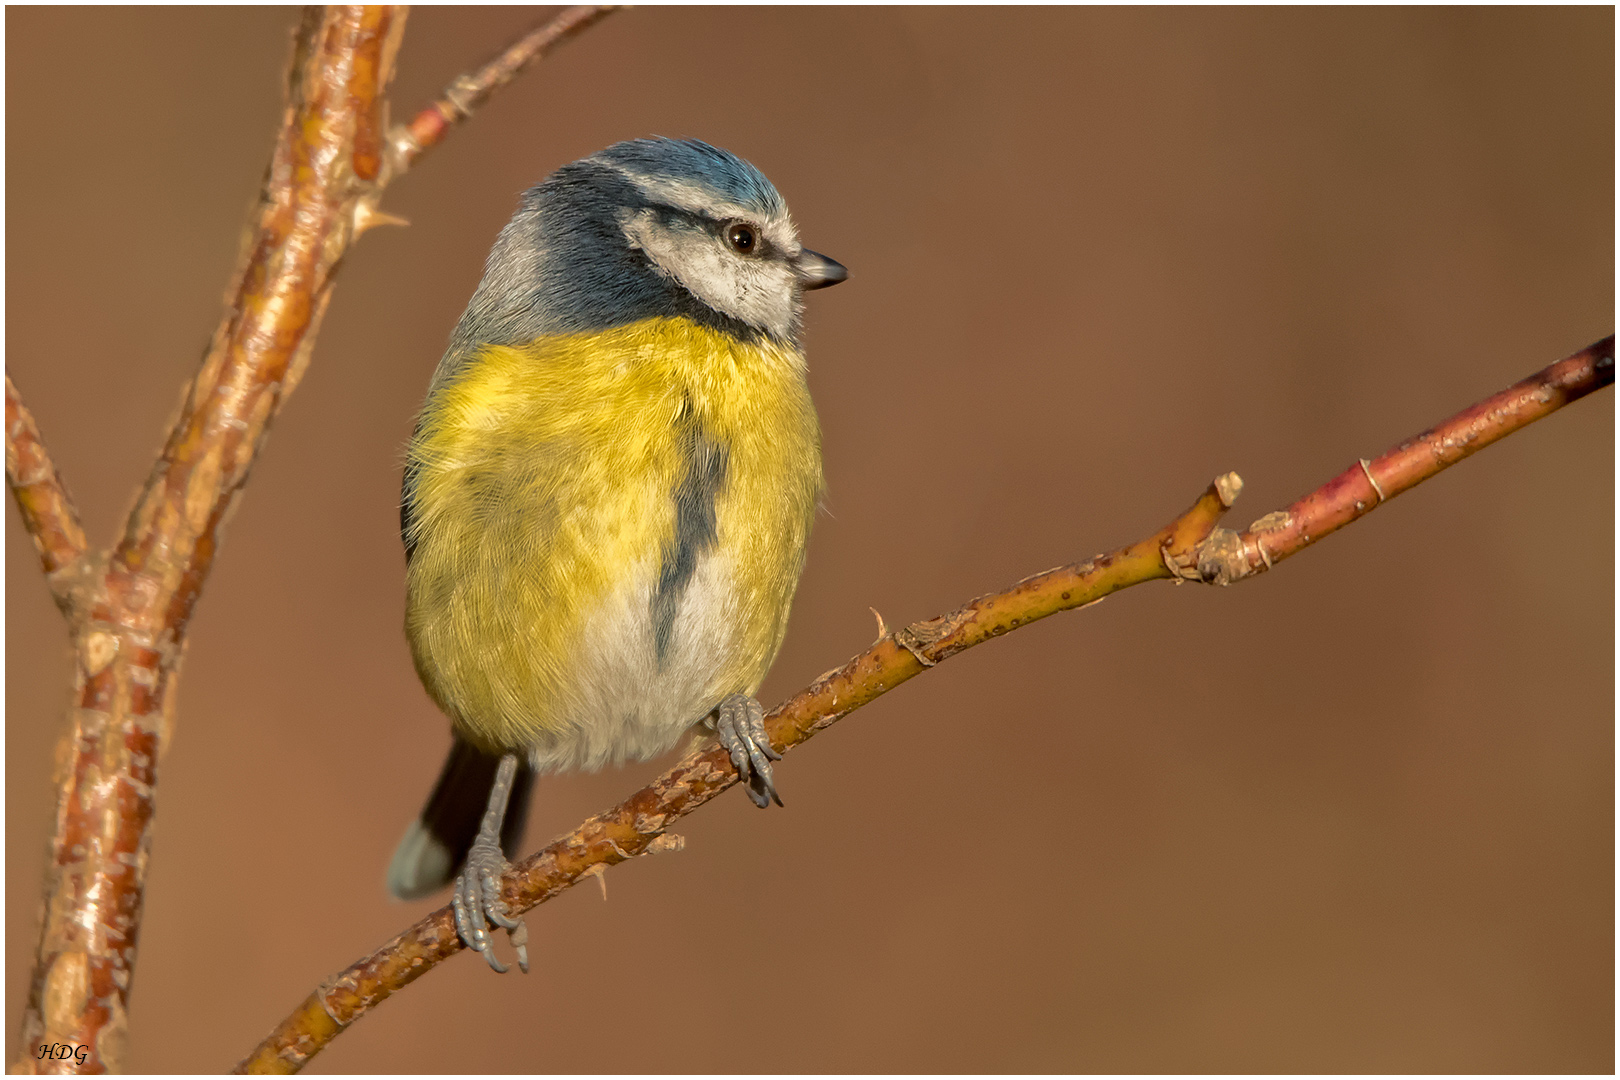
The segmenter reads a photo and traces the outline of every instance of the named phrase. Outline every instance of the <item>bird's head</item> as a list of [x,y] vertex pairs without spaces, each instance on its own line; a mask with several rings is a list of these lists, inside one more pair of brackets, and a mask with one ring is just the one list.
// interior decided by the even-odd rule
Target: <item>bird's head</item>
[[782,196],[757,168],[730,153],[699,141],[652,138],[622,142],[560,169],[530,191],[490,255],[484,279],[463,323],[473,320],[481,341],[513,341],[542,334],[598,330],[651,317],[686,317],[742,335],[797,342],[803,291],[843,282],[848,272],[839,264],[802,246]]

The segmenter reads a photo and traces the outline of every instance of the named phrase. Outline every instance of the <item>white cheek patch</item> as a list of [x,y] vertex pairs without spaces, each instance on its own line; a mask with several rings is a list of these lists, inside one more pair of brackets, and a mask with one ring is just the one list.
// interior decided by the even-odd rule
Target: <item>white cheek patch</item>
[[620,224],[629,243],[644,252],[660,272],[674,279],[709,307],[781,338],[788,338],[793,323],[796,281],[792,270],[779,260],[746,258],[728,251],[719,239],[701,231],[668,228],[660,223],[651,209],[622,215]]

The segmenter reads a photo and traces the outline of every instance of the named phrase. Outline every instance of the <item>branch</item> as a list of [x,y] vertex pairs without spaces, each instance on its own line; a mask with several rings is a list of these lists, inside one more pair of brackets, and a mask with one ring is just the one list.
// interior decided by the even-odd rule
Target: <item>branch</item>
[[[766,728],[777,750],[790,750],[857,708],[957,652],[1058,611],[1093,604],[1113,592],[1144,581],[1171,577],[1160,550],[1190,551],[1207,536],[1241,489],[1241,479],[1230,473],[1218,478],[1187,512],[1152,536],[1114,553],[1030,577],[1005,592],[982,597],[949,614],[882,636],[870,649],[823,677],[766,716]],[[511,870],[502,881],[502,894],[511,911],[527,911],[604,867],[679,845],[679,839],[665,834],[667,827],[738,782],[727,751],[712,741],[616,807],[594,817]],[[295,1072],[366,1011],[463,948],[448,907],[439,909],[316,990],[234,1070],[249,1073]]]
[[1614,382],[1614,339],[1613,334],[1409,439],[1369,462],[1363,458],[1332,480],[1285,509],[1262,516],[1242,533],[1217,528],[1190,562],[1176,565],[1178,576],[1224,585],[1258,574],[1490,444],[1588,394]]
[[460,76],[451,83],[438,100],[420,112],[407,124],[396,126],[390,136],[400,171],[408,168],[487,101],[492,94],[558,45],[575,37],[620,7],[616,5],[570,7],[526,34],[473,74]]
[[[63,752],[55,831],[45,880],[45,910],[23,1029],[21,1069],[120,1070],[127,1041],[127,1006],[143,901],[158,760],[169,727],[186,627],[217,548],[220,526],[243,485],[272,418],[304,368],[330,294],[333,272],[352,235],[359,197],[378,173],[381,119],[383,94],[403,28],[403,14],[391,8],[307,9],[298,30],[283,121],[236,278],[231,304],[185,396],[179,416],[91,596],[76,640],[75,709]],[[41,1061],[37,1048],[54,1042],[89,1048],[86,1060]]]
[[[183,401],[181,411],[113,551],[71,589],[76,651],[75,710],[61,753],[56,824],[46,876],[42,926],[15,1070],[120,1071],[127,1042],[127,1008],[144,894],[158,760],[170,729],[186,629],[217,549],[221,529],[278,410],[306,368],[343,254],[365,228],[390,220],[376,209],[384,188],[469,111],[550,48],[599,19],[606,9],[572,9],[524,39],[468,82],[474,93],[426,142],[407,152],[384,130],[385,98],[406,20],[403,7],[306,8],[296,35],[283,121],[231,290],[232,302]],[[61,605],[72,567],[89,566],[82,529],[8,377],[7,384],[8,476]],[[39,1047],[61,1043],[88,1048],[86,1059],[40,1059]]]
[[[1161,578],[1226,584],[1258,572],[1375,507],[1346,478],[1365,473],[1370,497],[1388,499],[1519,428],[1613,381],[1612,336],[1333,480],[1281,513],[1267,516],[1242,534],[1215,526],[1243,488],[1235,472],[1218,477],[1188,511],[1156,533],[1124,549],[1026,578],[1003,592],[982,597],[954,611],[883,635],[871,647],[774,709],[765,719],[774,746],[784,753],[869,702],[958,652],[1060,611],[1088,606],[1121,589]],[[669,826],[738,782],[726,750],[712,743],[694,751],[661,777],[610,810],[597,815],[509,871],[502,880],[502,897],[513,913],[524,913],[587,877],[635,857],[680,847],[680,837],[665,833]],[[238,1073],[293,1073],[370,1009],[463,948],[448,907],[440,908],[318,988],[235,1068]],[[1217,556],[1240,545],[1260,563],[1236,574]],[[1262,551],[1257,534],[1268,538]]]
[[47,451],[32,414],[21,401],[20,395],[8,372],[5,379],[6,477],[24,524],[36,547],[47,581],[57,605],[66,615],[74,609],[74,588],[83,567],[88,544],[75,507],[61,477]]

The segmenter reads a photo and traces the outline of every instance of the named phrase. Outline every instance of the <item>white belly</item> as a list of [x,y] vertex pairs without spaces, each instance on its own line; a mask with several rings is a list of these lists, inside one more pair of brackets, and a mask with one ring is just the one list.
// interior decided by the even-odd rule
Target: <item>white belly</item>
[[681,592],[663,657],[656,653],[652,599],[658,572],[657,561],[648,561],[605,598],[586,621],[566,694],[559,700],[561,725],[530,748],[529,756],[537,771],[592,770],[630,760],[644,760],[669,750],[731,692],[753,692],[754,686],[727,684],[736,680],[739,606],[725,557],[705,552]]

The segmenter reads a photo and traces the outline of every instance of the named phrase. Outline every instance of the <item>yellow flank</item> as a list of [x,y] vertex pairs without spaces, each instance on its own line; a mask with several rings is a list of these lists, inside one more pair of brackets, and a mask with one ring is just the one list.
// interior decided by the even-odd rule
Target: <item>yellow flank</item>
[[[724,658],[716,694],[755,691],[780,646],[822,480],[818,426],[805,381],[803,357],[786,345],[747,343],[684,319],[655,318],[606,331],[542,339],[522,347],[485,347],[434,386],[408,454],[415,470],[406,628],[422,681],[465,738],[490,751],[516,750],[569,737],[571,727],[620,719],[580,715],[604,694],[580,684],[591,677],[590,658],[582,655],[586,624],[610,593],[634,582],[651,591],[676,530],[675,490],[687,473],[691,422],[728,454],[725,480],[715,497],[715,552],[730,570],[733,655]],[[671,718],[684,727],[702,717]]]

